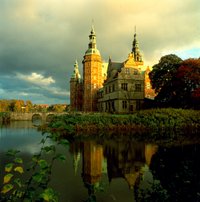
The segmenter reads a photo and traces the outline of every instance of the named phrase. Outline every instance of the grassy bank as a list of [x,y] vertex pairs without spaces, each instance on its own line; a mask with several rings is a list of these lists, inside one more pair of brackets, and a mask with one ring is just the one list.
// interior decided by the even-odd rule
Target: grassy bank
[[52,121],[48,126],[51,131],[60,131],[65,134],[78,135],[106,135],[110,133],[117,135],[130,135],[137,134],[135,135],[146,134],[149,138],[152,134],[153,137],[159,137],[159,138],[172,136],[177,133],[186,135],[193,134],[198,135],[200,128],[200,111],[195,110],[191,110],[175,109],[167,108],[169,109],[162,109],[142,110],[130,115],[122,115],[100,114],[72,114],[55,117]]

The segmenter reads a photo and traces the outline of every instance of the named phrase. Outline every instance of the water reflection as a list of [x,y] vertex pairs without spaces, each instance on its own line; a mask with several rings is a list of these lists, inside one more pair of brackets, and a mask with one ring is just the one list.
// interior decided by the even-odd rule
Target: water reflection
[[88,194],[89,196],[88,201],[96,201],[95,190],[95,188],[97,188],[101,179],[102,174],[102,170],[103,152],[103,146],[101,145],[99,145],[92,141],[88,142],[84,142],[83,145],[83,151],[82,155],[83,157],[82,176],[85,187],[88,189]]
[[8,150],[9,149],[17,149],[23,152],[31,153],[32,154],[36,152],[39,152],[40,149],[39,144],[40,139],[41,141],[41,137],[42,137],[40,132],[37,132],[37,130],[32,124],[30,121],[12,121],[11,123],[5,126],[5,125],[1,128],[0,129],[0,152],[4,151],[4,152]]
[[9,124],[3,125],[0,127],[3,129],[7,128],[12,129],[29,129],[34,128],[34,127],[31,121],[11,121]]
[[196,202],[200,201],[200,174],[199,170],[200,160],[199,156],[200,154],[200,145],[188,145],[182,146],[179,145],[175,147],[159,147],[157,154],[153,158],[150,165],[151,170],[156,179],[159,179],[160,183],[167,191],[169,201],[187,201]]
[[130,190],[134,188],[136,181],[140,179],[144,172],[143,167],[150,164],[152,156],[156,153],[157,149],[157,145],[147,144],[141,142],[121,141],[105,141],[101,144],[97,142],[93,141],[87,141],[83,142],[75,142],[71,143],[70,147],[70,151],[74,157],[74,170],[76,174],[77,170],[82,154],[82,177],[85,188],[88,190],[88,197],[87,201],[96,201],[95,193],[100,187],[102,179],[102,173],[106,174],[110,185],[114,179],[120,178],[124,180],[127,184]]
[[[59,202],[63,202],[93,201],[115,202],[146,201],[189,201],[193,202],[200,201],[200,174],[199,169],[200,157],[200,147],[198,144],[192,145],[159,146],[133,140],[109,140],[104,139],[100,140],[70,140],[69,146],[65,148],[56,147],[60,153],[65,154],[67,160],[64,164],[61,162],[57,162],[52,171],[51,187],[60,193],[60,197]],[[38,153],[40,149],[40,142],[42,137],[41,133],[36,130],[30,123],[15,122],[10,125],[0,129],[0,170],[2,171],[7,160],[4,154],[6,150],[11,148],[18,149],[22,151],[23,158],[30,160],[32,154]],[[3,172],[0,172],[1,183]],[[56,144],[53,142],[49,141],[48,144]]]
[[[200,161],[199,157],[200,151],[199,145],[172,146],[170,147],[165,146],[159,147],[153,144],[146,144],[142,142],[132,141],[107,141],[105,140],[100,142],[96,141],[74,142],[70,145],[70,151],[74,157],[74,171],[76,172],[82,158],[82,177],[83,183],[88,193],[88,199],[85,201],[96,201],[102,198],[101,197],[98,192],[102,188],[106,192],[117,180],[122,179],[115,189],[121,191],[119,196],[117,192],[111,195],[107,195],[108,193],[104,193],[104,197],[110,199],[110,201],[181,201],[200,201],[200,178],[199,165]],[[132,195],[128,194],[124,189],[125,182]],[[106,188],[105,186],[106,179],[108,183]],[[183,195],[187,192],[187,196]],[[104,181],[104,188],[102,185]]]

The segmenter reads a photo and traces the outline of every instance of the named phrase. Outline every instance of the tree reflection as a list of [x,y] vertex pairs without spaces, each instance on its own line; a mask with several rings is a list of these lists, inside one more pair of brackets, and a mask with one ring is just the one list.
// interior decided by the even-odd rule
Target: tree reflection
[[199,157],[200,153],[200,145],[189,145],[187,146],[172,147],[170,148],[164,147],[159,149],[155,156],[154,156],[150,165],[150,169],[151,169],[153,174],[156,178],[160,180],[161,185],[166,189],[170,196],[169,201],[189,201],[193,202],[200,201],[200,178],[199,165],[200,161]]

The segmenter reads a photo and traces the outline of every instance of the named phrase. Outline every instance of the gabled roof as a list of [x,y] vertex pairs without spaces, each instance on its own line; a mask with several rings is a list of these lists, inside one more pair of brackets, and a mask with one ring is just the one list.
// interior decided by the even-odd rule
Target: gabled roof
[[110,58],[108,65],[108,69],[107,72],[109,72],[113,70],[115,70],[120,71],[123,66],[123,63],[116,62],[112,62]]

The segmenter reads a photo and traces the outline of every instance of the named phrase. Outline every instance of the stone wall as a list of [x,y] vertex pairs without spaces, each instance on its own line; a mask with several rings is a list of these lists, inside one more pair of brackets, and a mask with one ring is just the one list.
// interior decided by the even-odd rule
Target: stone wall
[[32,119],[33,113],[10,113],[10,120],[13,121],[11,120],[15,121],[13,120],[18,121],[31,121]]

